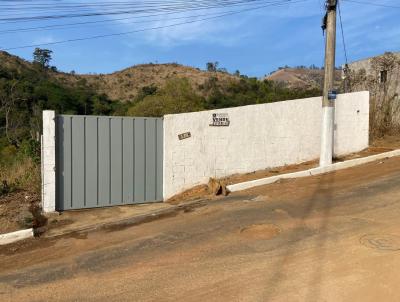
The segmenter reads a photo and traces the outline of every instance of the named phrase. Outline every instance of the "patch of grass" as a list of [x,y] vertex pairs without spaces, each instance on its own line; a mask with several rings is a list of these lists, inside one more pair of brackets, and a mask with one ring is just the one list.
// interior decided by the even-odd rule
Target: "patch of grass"
[[41,181],[40,170],[40,165],[32,159],[28,157],[20,159],[15,159],[12,161],[5,164],[4,163],[0,165],[0,196],[3,194],[7,194],[21,189],[35,193],[40,195],[40,185]]

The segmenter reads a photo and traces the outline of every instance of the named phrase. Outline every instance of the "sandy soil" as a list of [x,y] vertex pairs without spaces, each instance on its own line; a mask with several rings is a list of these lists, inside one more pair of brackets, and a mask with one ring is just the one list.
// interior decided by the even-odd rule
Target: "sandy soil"
[[371,147],[386,148],[396,149],[400,148],[400,135],[388,135],[383,137],[375,139],[374,140],[371,144]]
[[133,227],[78,234],[58,239],[40,238],[0,248],[0,301],[245,301],[338,301],[400,301],[398,286],[400,276],[396,268],[400,266],[400,201],[400,158],[393,158],[333,173],[306,178],[289,180],[230,195],[188,212]]

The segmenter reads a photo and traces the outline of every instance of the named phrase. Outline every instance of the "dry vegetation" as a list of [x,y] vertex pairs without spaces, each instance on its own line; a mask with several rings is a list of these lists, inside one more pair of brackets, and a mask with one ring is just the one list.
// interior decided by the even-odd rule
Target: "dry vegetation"
[[[276,82],[280,82],[286,85],[290,88],[322,89],[323,85],[324,75],[324,69],[298,68],[282,68],[268,75],[266,79]],[[335,84],[336,88],[341,86],[341,70],[336,70]]]
[[212,77],[218,78],[218,84],[222,87],[231,82],[239,81],[238,77],[222,72],[208,72],[194,68],[177,64],[145,64],[135,66],[110,74],[88,75],[81,75],[62,73],[56,75],[59,80],[63,83],[71,85],[75,85],[82,82],[91,87],[98,93],[107,95],[111,100],[132,101],[140,92],[143,88],[153,86],[159,88],[164,88],[167,82],[173,79],[188,79],[195,92],[200,94],[204,94],[204,90],[199,89]]
[[0,188],[4,193],[6,193],[18,190],[22,188],[26,191],[36,194],[40,194],[40,170],[38,164],[34,162],[29,158],[25,158],[9,165],[4,166],[0,166],[0,178],[2,181]]
[[40,170],[38,165],[29,158],[25,158],[6,165],[0,165],[0,178],[2,182],[0,185],[0,234],[15,231],[22,228],[29,228],[38,224],[37,217],[40,217],[39,209],[40,207]]
[[[398,135],[400,132],[400,105],[399,101],[400,67],[400,59],[392,53],[386,53],[385,55],[371,59],[371,69],[368,73],[364,68],[357,71],[349,70],[346,79],[345,85],[352,91],[366,90],[370,91],[371,102],[370,107],[370,133],[372,141],[387,135]],[[382,71],[386,72],[385,79],[382,79]]]

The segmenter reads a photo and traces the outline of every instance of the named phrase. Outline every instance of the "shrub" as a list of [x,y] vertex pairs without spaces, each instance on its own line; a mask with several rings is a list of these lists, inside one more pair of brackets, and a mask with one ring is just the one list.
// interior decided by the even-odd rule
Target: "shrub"
[[40,153],[40,142],[30,139],[32,140],[27,140],[23,141],[18,152],[19,152],[21,158],[30,158],[33,162],[37,164],[40,163],[41,154]]
[[40,193],[40,166],[37,162],[36,164],[31,158],[27,157],[26,158],[20,159],[15,158],[14,160],[6,164],[0,164],[0,183],[2,184],[0,192],[0,195],[15,191],[15,190],[22,189],[34,192],[38,194]]
[[153,94],[148,95],[138,102],[128,110],[128,115],[132,116],[136,116],[159,117],[168,114],[198,111],[204,109],[204,99],[195,93],[187,79],[175,78],[176,79],[169,80],[164,88],[159,90]]

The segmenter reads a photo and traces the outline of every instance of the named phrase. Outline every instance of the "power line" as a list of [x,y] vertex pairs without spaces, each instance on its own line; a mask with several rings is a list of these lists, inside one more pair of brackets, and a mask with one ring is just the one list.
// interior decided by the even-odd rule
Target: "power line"
[[[187,7],[191,5],[199,6],[202,5],[230,5],[251,3],[255,3],[262,0],[235,0],[237,1],[229,0],[221,0],[217,1],[203,0],[199,0],[194,3],[188,5],[187,1],[170,1],[166,4],[165,1],[158,2],[132,3],[120,4],[113,2],[101,5],[97,4],[87,5],[88,4],[68,5],[66,6],[54,5],[47,7],[36,7],[24,6],[24,10],[28,12],[18,13],[19,14],[13,13],[13,16],[20,15],[32,15],[32,12],[39,11],[39,13],[43,12],[50,12],[54,11],[57,13],[67,12],[70,13],[71,11],[75,12],[79,11],[80,12],[87,10],[93,11],[94,10],[98,10],[110,12],[119,9],[151,9],[163,7],[165,8],[172,7],[177,7],[178,5],[182,7]],[[17,11],[21,11],[21,5],[11,6],[13,7],[5,6],[2,7],[0,3],[1,12],[7,11],[7,17],[10,17],[10,12]],[[42,17],[47,17],[45,16],[39,16]]]
[[[235,1],[198,1],[195,3],[188,4],[184,2],[180,4],[167,5],[150,7],[136,6],[135,10],[130,8],[133,6],[126,7],[122,10],[100,11],[81,13],[68,13],[64,14],[42,15],[38,15],[27,17],[14,17],[0,18],[1,24],[25,22],[30,22],[48,20],[55,20],[72,18],[117,15],[135,14],[162,11],[188,10],[192,9],[196,10],[201,9],[209,9],[223,7],[248,5],[249,3],[262,2],[270,3],[274,1],[258,0],[237,0]],[[288,2],[289,0],[281,0]]]
[[[215,6],[230,5],[252,3],[262,1],[260,0],[219,0],[215,1],[205,0],[200,0],[189,3],[186,1],[170,1],[166,3],[165,1],[157,2],[149,2],[133,3],[131,2],[126,4],[120,5],[113,2],[99,6],[98,4],[94,6],[92,5],[80,4],[67,6],[68,10],[74,10],[75,13],[84,9],[99,10],[101,9],[103,11],[108,10],[110,13],[110,9],[115,11],[117,9],[145,9],[166,8],[189,7],[193,6],[198,7],[203,5],[208,6],[212,5]],[[61,12],[64,10],[58,5],[52,5],[54,6],[40,8],[36,7],[38,9],[42,12],[47,12],[52,11]],[[21,6],[19,5],[12,7],[0,7],[4,10],[17,10],[21,11]],[[35,9],[35,7],[23,6],[24,10],[30,13]],[[48,15],[35,16],[38,17],[51,17],[54,15],[46,16]],[[26,15],[28,13],[25,12],[20,14]],[[11,15],[8,12],[7,16]],[[55,15],[59,17],[61,15]]]
[[[75,3],[63,3],[62,5],[58,4],[44,4],[40,5],[36,4],[33,6],[23,6],[27,10],[37,10],[41,11],[45,10],[49,11],[50,10],[75,9],[80,8],[109,8],[138,7],[153,7],[157,6],[166,5],[166,1],[141,1],[140,3],[128,2],[117,2],[111,1],[113,2],[93,3],[81,3],[83,2]],[[226,0],[217,0],[213,1],[209,0],[198,0],[192,2],[192,4],[207,3],[226,3],[226,4],[238,2],[256,2],[260,0],[244,0],[240,1]],[[16,10],[20,10],[21,8],[20,4],[15,5],[13,2],[13,5],[4,5],[0,4],[0,7],[4,9]],[[173,1],[168,1],[168,5],[184,4],[188,4],[188,1],[178,0]]]
[[22,49],[27,48],[44,46],[62,44],[66,43],[82,41],[87,40],[98,39],[107,37],[118,36],[126,35],[136,33],[148,31],[168,28],[195,23],[198,22],[210,20],[233,15],[240,14],[245,12],[257,10],[273,6],[282,6],[287,4],[305,2],[309,0],[299,0],[295,1],[291,0],[287,0],[290,2],[269,3],[270,4],[253,8],[244,9],[240,11],[222,14],[217,16],[210,17],[178,23],[170,24],[171,25],[160,26],[131,31],[118,33],[99,35],[87,37],[70,39],[46,43],[41,43],[37,44],[20,46],[8,48],[3,48],[0,50],[10,51],[8,50]]
[[[107,23],[112,22],[129,20],[146,18],[150,17],[167,16],[182,13],[186,11],[177,11],[175,12],[164,13],[145,15],[137,16],[120,18],[108,19],[92,21],[76,22],[63,24],[49,25],[40,26],[34,27],[28,27],[22,28],[8,29],[0,31],[0,34],[5,34],[9,33],[22,32],[38,31],[72,27],[80,25],[86,25],[102,23]],[[214,12],[216,13],[199,14],[201,15],[192,16],[178,17],[170,18],[167,20],[175,20],[188,18],[193,17],[198,17],[219,14],[223,12]],[[163,19],[159,19],[157,20],[148,20],[144,21],[128,22],[131,23],[145,23],[152,22],[163,21]],[[276,1],[274,2],[266,2],[269,3],[281,3]],[[227,11],[230,12],[235,12],[233,11]],[[197,10],[202,10],[201,8]],[[189,11],[194,11],[193,9]]]
[[374,6],[388,8],[396,8],[400,9],[400,6],[397,6],[385,4],[376,3],[363,1],[353,0],[345,0],[343,1],[354,3],[365,5],[369,5]]
[[[14,17],[0,18],[1,24],[13,23],[26,22],[31,22],[47,20],[54,20],[74,18],[85,17],[89,17],[106,16],[115,15],[138,14],[152,12],[178,11],[182,10],[197,9],[206,9],[222,7],[227,6],[227,4],[215,4],[211,5],[206,3],[194,6],[192,5],[169,5],[159,6],[155,8],[141,7],[136,7],[133,9],[130,7],[126,7],[122,10],[110,10],[92,11],[83,13],[79,12],[61,14],[45,15],[41,15],[18,17]],[[231,3],[230,6],[236,5]]]
[[[96,25],[100,23],[106,23],[120,21],[130,20],[134,19],[138,19],[138,17],[129,17],[125,18],[119,18],[108,20],[90,21],[65,24],[53,25],[36,27],[24,28],[13,29],[0,31],[0,35],[6,34],[26,32],[39,31],[44,31],[56,29],[63,29],[83,25]],[[194,18],[213,15],[217,15],[223,12],[217,12],[215,13],[201,14],[195,15],[178,17],[168,18],[167,21]],[[132,21],[123,24],[138,24],[156,22],[164,21],[167,19],[150,19],[150,20]],[[171,13],[165,14],[149,15],[145,17],[164,16],[173,14],[177,13]],[[230,12],[235,12],[233,11],[227,11]]]
[[345,41],[344,31],[342,19],[341,10],[340,0],[338,2],[338,8],[340,24],[342,38],[342,42],[344,50],[346,65],[347,67],[348,63],[348,58],[347,49]]

